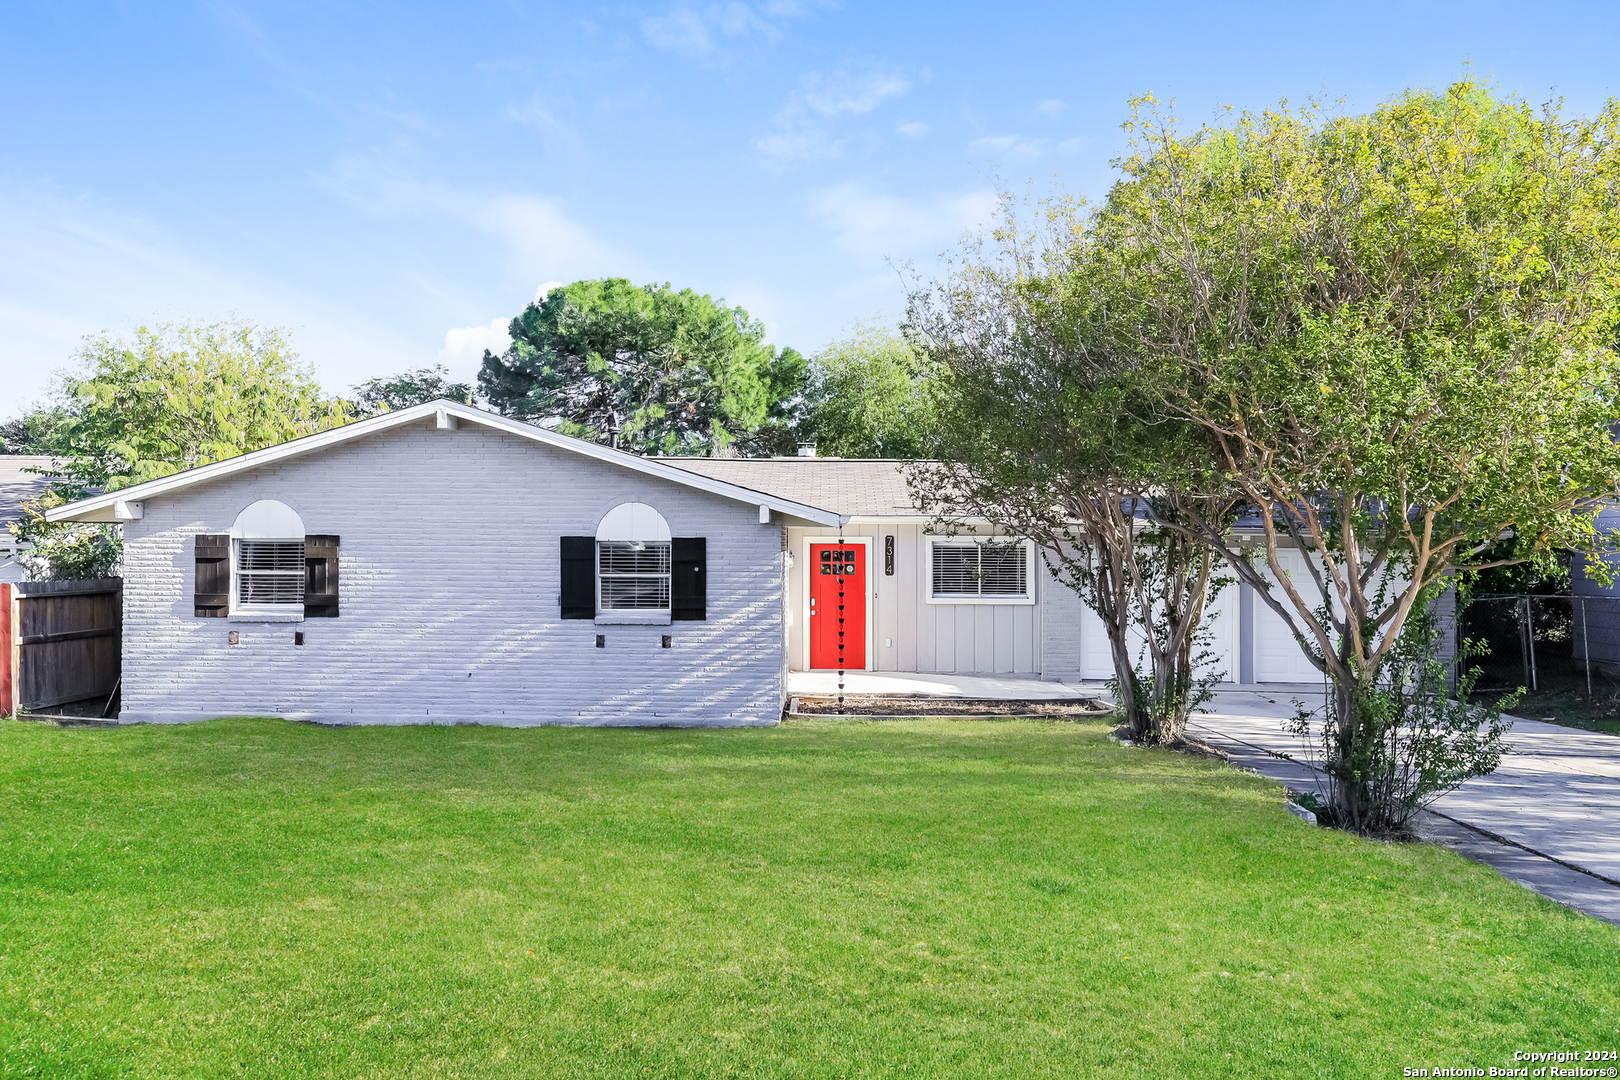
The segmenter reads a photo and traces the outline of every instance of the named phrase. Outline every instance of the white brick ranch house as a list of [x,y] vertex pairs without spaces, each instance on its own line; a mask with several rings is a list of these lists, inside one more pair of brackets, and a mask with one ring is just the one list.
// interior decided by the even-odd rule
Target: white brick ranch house
[[[443,400],[392,413],[57,508],[52,520],[121,521],[124,531],[123,722],[174,722],[230,715],[273,715],[330,723],[760,725],[780,719],[789,668],[1021,674],[1052,679],[1105,678],[1112,674],[1099,620],[1050,577],[1030,544],[930,535],[927,518],[913,508],[897,462],[828,459],[660,459],[639,457]],[[1319,679],[1264,606],[1230,588],[1211,611],[1218,659],[1231,682]]]

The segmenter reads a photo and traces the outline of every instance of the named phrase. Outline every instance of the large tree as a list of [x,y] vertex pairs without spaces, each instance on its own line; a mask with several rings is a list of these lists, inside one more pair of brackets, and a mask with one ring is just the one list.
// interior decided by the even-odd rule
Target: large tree
[[137,327],[128,339],[106,333],[89,338],[77,353],[78,366],[62,375],[59,394],[67,417],[51,436],[62,474],[76,486],[114,489],[203,465],[335,426],[348,419],[347,405],[322,393],[309,367],[300,362],[283,331],[237,322],[207,324],[184,322]]
[[1036,541],[1057,578],[1097,613],[1108,637],[1117,709],[1135,738],[1171,745],[1183,741],[1188,714],[1200,701],[1208,682],[1203,616],[1207,600],[1224,583],[1210,549],[1184,533],[1163,527],[1163,519],[1229,520],[1235,503],[1214,474],[1206,440],[1194,426],[1158,417],[1158,423],[1143,422],[1153,403],[1145,399],[1137,357],[1097,331],[1109,292],[1095,279],[1100,266],[1084,237],[1085,221],[1067,201],[1050,205],[1040,234],[1021,232],[1012,200],[1006,199],[991,248],[976,240],[961,251],[952,277],[912,295],[909,324],[931,361],[935,459],[911,467],[912,489],[947,528],[971,528],[977,519]]
[[0,454],[19,455],[44,455],[57,453],[61,442],[64,425],[72,418],[66,406],[59,402],[52,405],[35,405],[17,416],[0,422]]
[[369,379],[355,387],[353,405],[358,412],[369,415],[410,407],[439,399],[472,403],[472,387],[468,384],[451,381],[449,372],[442,364],[403,371],[392,375]]
[[668,285],[637,287],[626,279],[585,280],[554,288],[510,322],[511,346],[499,356],[486,351],[479,377],[480,390],[501,413],[551,425],[571,434],[647,454],[792,453],[797,440],[792,431],[807,378],[807,364],[799,352],[766,344],[764,326],[745,312],[688,289],[677,291]]
[[[1499,537],[1517,536],[1516,558],[1557,547],[1599,553],[1594,512],[1620,481],[1620,453],[1610,431],[1620,413],[1615,342],[1620,274],[1620,105],[1587,119],[1497,96],[1475,82],[1461,82],[1443,93],[1409,92],[1365,115],[1287,108],[1185,133],[1144,104],[1132,121],[1136,144],[1086,240],[1109,266],[1108,334],[1154,369],[1159,409],[1207,434],[1226,478],[1257,511],[1263,539],[1257,557],[1214,518],[1195,516],[1177,527],[1212,547],[1286,624],[1334,687],[1325,744],[1335,818],[1365,832],[1398,829],[1425,795],[1494,764],[1498,746],[1473,718],[1410,686],[1435,670],[1412,640],[1436,635],[1428,604],[1456,573],[1500,561]],[[1295,578],[1280,555],[1290,545],[1310,553]],[[1425,744],[1457,750],[1422,759]]]
[[934,427],[933,407],[927,389],[924,360],[902,334],[891,328],[858,324],[850,336],[829,345],[812,357],[807,417],[801,434],[815,442],[819,453],[831,456],[910,459],[927,456]]

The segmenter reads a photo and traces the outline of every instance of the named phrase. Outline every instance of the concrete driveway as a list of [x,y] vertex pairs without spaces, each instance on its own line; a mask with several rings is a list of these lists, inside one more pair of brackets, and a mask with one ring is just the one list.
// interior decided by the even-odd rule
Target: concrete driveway
[[[1512,748],[1494,774],[1470,781],[1437,801],[1419,823],[1420,834],[1494,867],[1514,881],[1593,916],[1620,925],[1620,738],[1519,718],[1507,738]],[[1302,791],[1319,786],[1313,770],[1270,756],[1274,752],[1306,757],[1297,739],[1282,732],[1280,720],[1293,715],[1295,698],[1316,711],[1323,705],[1321,685],[1223,689],[1190,724],[1190,734],[1231,754],[1236,762]]]

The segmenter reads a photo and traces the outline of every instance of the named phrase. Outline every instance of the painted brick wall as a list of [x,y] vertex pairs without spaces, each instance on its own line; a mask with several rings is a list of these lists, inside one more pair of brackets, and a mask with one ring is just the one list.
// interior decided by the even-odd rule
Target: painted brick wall
[[[777,723],[783,699],[782,527],[759,524],[757,508],[473,425],[436,431],[431,420],[147,501],[144,519],[126,526],[122,721],[177,721],[229,715],[275,715],[334,723],[647,724],[748,725]],[[656,626],[605,625],[559,618],[559,536],[593,535],[600,516],[625,500],[645,502],[663,513],[674,535],[707,537],[707,620]],[[341,617],[290,624],[194,618],[192,606],[193,534],[228,532],[239,510],[259,499],[278,499],[300,513],[307,532],[341,536]],[[307,635],[304,647],[292,644],[297,629]]]

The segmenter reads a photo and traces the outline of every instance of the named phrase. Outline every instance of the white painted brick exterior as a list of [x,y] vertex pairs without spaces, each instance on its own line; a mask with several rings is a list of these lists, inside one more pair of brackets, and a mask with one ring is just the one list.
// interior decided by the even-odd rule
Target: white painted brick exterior
[[[784,698],[782,527],[758,523],[758,508],[477,425],[439,431],[431,419],[146,500],[144,519],[126,524],[122,721],[173,722],[231,715],[274,715],[330,723],[441,723],[737,726],[777,723]],[[601,625],[559,616],[559,536],[593,535],[601,515],[625,500],[648,503],[664,514],[674,535],[707,537],[707,619],[654,626]],[[299,512],[308,533],[341,536],[341,616],[287,624],[193,617],[194,534],[228,532],[240,510],[258,499],[277,499]]]

